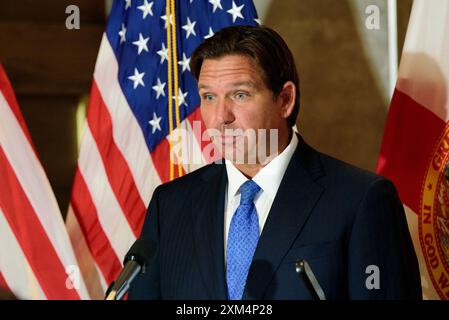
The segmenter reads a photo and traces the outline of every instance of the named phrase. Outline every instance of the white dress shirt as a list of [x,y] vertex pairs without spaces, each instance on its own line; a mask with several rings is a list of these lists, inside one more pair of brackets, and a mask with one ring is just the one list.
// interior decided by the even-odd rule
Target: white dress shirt
[[[254,199],[256,210],[258,215],[259,227],[259,236],[262,231],[281,182],[291,158],[295,151],[298,144],[298,139],[294,131],[291,140],[288,146],[278,155],[272,160],[255,175],[252,180],[258,184],[261,189]],[[226,261],[226,252],[229,228],[233,216],[240,203],[240,186],[249,179],[240,172],[229,160],[225,160],[228,182],[225,200],[224,249],[225,247],[225,263]]]

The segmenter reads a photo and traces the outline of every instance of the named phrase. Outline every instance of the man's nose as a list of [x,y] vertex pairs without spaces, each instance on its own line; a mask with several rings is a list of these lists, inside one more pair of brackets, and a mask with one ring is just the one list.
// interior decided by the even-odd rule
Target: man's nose
[[234,112],[233,114],[232,102],[231,102],[226,98],[221,101],[217,110],[218,115],[217,116],[218,120],[223,124],[228,124],[232,123],[235,119]]

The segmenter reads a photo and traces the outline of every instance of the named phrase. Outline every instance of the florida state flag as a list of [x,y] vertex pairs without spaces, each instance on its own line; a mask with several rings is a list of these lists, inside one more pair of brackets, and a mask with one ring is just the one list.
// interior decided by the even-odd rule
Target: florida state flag
[[404,204],[410,229],[419,261],[422,281],[424,299],[449,299],[449,127],[448,123],[449,115],[449,0],[414,0],[400,64],[396,88],[392,99],[377,167],[377,172],[393,180]]

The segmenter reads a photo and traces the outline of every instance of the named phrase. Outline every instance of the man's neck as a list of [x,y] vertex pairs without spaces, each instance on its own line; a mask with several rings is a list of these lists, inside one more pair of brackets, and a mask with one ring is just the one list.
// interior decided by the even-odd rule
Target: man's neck
[[[272,159],[270,161],[262,163],[258,161],[257,162],[256,164],[247,164],[245,163],[241,164],[233,163],[234,166],[248,178],[251,179],[264,167],[269,163]],[[290,129],[288,133],[284,139],[280,139],[281,141],[279,144],[277,155],[281,154],[286,148],[289,144],[291,140],[294,133],[292,129]]]

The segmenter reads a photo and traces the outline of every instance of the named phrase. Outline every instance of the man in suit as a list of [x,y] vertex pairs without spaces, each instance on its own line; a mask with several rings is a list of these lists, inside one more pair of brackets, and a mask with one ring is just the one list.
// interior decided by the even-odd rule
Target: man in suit
[[[198,82],[202,115],[206,128],[220,133],[213,140],[225,155],[225,162],[211,164],[157,188],[150,203],[141,236],[149,238],[156,244],[157,252],[146,273],[138,276],[131,287],[129,299],[312,299],[312,294],[295,270],[295,262],[302,259],[308,262],[327,299],[421,299],[421,289],[418,265],[401,202],[392,183],[386,179],[327,156],[315,150],[292,130],[299,110],[299,82],[293,57],[283,39],[274,31],[265,27],[239,27],[225,28],[200,45],[191,57],[191,69]],[[276,137],[250,139],[241,132],[275,129]],[[275,152],[256,156],[255,161],[248,161],[256,148],[271,149],[275,145]]]

